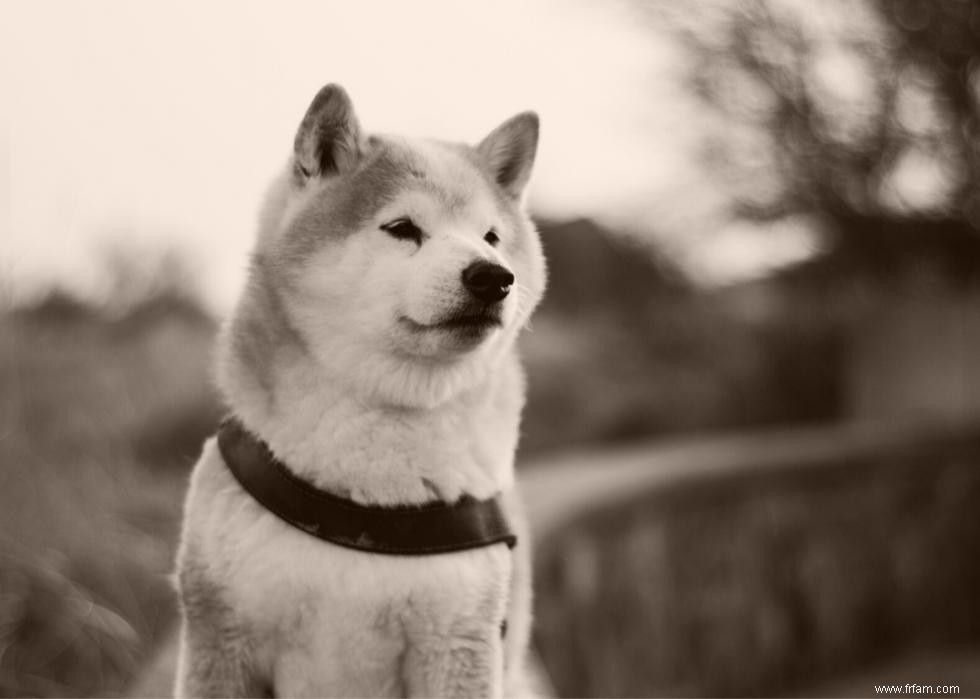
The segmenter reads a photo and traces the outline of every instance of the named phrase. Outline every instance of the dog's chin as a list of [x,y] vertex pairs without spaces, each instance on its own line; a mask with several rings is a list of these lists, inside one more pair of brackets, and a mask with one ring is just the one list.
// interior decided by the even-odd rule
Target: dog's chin
[[416,354],[435,358],[442,356],[455,356],[475,350],[503,326],[503,319],[500,311],[478,309],[452,312],[433,322],[422,323],[406,315],[399,317],[398,322],[407,332]]

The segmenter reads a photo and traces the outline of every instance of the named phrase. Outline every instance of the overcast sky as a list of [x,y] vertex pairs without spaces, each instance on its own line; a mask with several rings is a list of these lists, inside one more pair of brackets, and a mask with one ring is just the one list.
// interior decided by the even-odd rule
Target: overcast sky
[[[701,225],[676,213],[710,209],[712,195],[695,168],[697,127],[677,79],[677,55],[669,41],[621,2],[243,2],[45,1],[0,2],[3,84],[0,96],[0,273],[19,295],[58,279],[84,290],[97,290],[105,275],[101,265],[106,245],[120,242],[149,256],[168,246],[191,253],[204,274],[204,294],[214,309],[226,309],[240,282],[260,196],[269,177],[286,161],[296,126],[316,90],[327,81],[346,86],[366,130],[413,133],[474,142],[512,113],[533,107],[542,116],[542,140],[531,199],[534,211],[555,217],[588,215],[666,236],[684,235],[684,227]],[[749,265],[768,247],[731,245],[721,258],[730,266]]]

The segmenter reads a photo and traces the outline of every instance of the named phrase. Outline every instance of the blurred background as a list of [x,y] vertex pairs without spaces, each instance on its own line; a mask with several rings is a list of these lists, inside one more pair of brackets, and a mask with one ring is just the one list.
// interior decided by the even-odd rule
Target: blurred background
[[346,86],[367,129],[476,141],[508,115],[532,107],[544,126],[530,202],[550,260],[550,292],[521,343],[531,385],[519,460],[537,533],[537,651],[554,690],[562,696],[874,696],[876,684],[957,687],[959,696],[980,696],[980,29],[978,0],[756,0],[501,2],[42,2],[0,3],[0,696],[96,696],[167,691],[147,678],[170,668],[176,602],[169,582],[182,497],[190,469],[223,410],[208,381],[213,333],[240,289],[262,188],[288,155],[295,128],[314,92],[327,81]]

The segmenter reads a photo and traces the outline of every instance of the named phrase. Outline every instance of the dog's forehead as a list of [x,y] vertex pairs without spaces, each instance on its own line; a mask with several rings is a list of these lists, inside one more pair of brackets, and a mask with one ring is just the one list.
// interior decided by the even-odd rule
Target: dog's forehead
[[380,151],[377,159],[367,169],[376,170],[380,176],[378,183],[387,180],[381,188],[388,191],[389,196],[378,196],[375,203],[382,207],[403,193],[422,194],[451,215],[457,215],[472,207],[484,208],[493,203],[493,194],[487,180],[466,146],[427,140],[415,140],[393,137],[374,137],[372,146]]

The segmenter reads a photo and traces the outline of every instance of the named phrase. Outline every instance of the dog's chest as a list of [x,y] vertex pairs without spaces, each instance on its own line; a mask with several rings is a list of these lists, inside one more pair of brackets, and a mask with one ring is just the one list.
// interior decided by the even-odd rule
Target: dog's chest
[[270,640],[268,649],[278,694],[300,696],[321,696],[327,687],[343,696],[402,696],[399,667],[414,634],[450,637],[460,625],[499,628],[505,612],[510,572],[510,553],[503,544],[487,549],[433,556],[411,557],[368,554],[331,545],[299,532],[286,531],[254,556],[257,574],[237,591],[250,616],[269,632],[259,635]]
[[398,695],[399,687],[388,686],[411,633],[448,634],[460,624],[500,627],[506,605],[512,564],[510,552],[504,544],[461,552],[423,556],[396,556],[356,551],[325,542],[283,522],[261,506],[237,485],[210,444],[195,479],[187,516],[196,523],[198,553],[203,554],[235,613],[253,631],[258,653],[276,676],[277,691],[297,695],[321,693],[323,687],[340,687],[349,695]]
[[263,609],[288,623],[291,616],[327,616],[337,623],[348,617],[373,617],[372,624],[381,626],[398,621],[399,611],[434,601],[448,612],[464,613],[480,599],[496,594],[499,588],[507,586],[511,568],[509,551],[503,543],[482,549],[435,555],[411,556],[366,553],[328,543],[287,525],[263,512],[261,523],[256,523],[256,535],[259,527],[267,530],[260,541],[253,541],[240,560],[236,595],[244,606],[263,614]]

